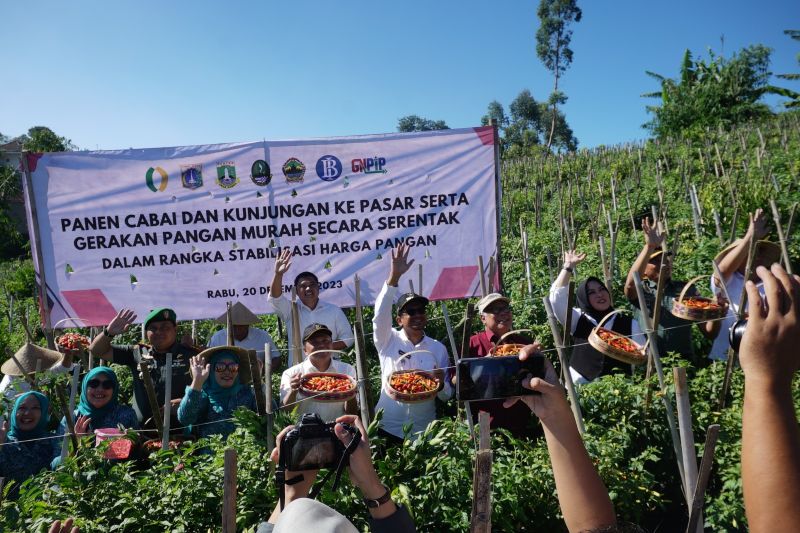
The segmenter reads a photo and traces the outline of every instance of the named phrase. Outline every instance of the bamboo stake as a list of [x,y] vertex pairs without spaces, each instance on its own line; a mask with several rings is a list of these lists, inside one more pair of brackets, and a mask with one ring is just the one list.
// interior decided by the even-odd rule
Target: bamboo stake
[[[475,308],[471,303],[467,302],[465,309],[465,313],[463,321],[462,338],[461,348],[459,358],[465,354],[469,354],[469,348],[468,350],[471,324],[475,314]],[[475,439],[474,426],[470,402],[465,402],[466,415],[471,441]]]
[[234,346],[234,342],[235,342],[233,329],[232,312],[232,305],[229,300],[226,305],[226,344],[229,346]]
[[486,296],[487,294],[487,288],[485,276],[483,256],[479,254],[478,259],[478,263],[480,278],[480,283],[481,297]]
[[[686,369],[681,367],[674,367],[673,370],[678,418],[680,434],[683,465],[685,474],[684,483],[684,493],[687,504],[687,508],[691,509],[698,475],[692,426],[692,419],[686,373]],[[698,529],[699,533],[702,533],[702,529]]]
[[530,263],[529,257],[528,240],[527,231],[522,231],[522,240],[523,254],[525,265],[525,272],[527,287],[528,295],[532,296],[533,292],[532,283]]
[[781,249],[784,266],[787,272],[790,276],[793,274],[792,269],[791,262],[788,254],[787,245],[784,235],[780,220],[780,213],[774,199],[770,199],[770,205],[772,210],[773,218],[776,228]]
[[224,454],[223,500],[222,519],[222,529],[223,533],[236,533],[236,507],[237,485],[237,453],[235,449],[231,448],[226,448]]
[[162,438],[162,450],[168,450],[171,416],[171,404],[172,382],[172,365],[173,353],[166,353],[165,374],[165,385],[164,406]]
[[[266,409],[262,376],[260,366],[258,363],[257,355],[255,350],[248,350],[248,360],[253,380],[253,388],[255,396],[258,416],[262,416],[266,414]],[[265,359],[270,356],[270,351],[267,342],[265,345]]]
[[157,401],[157,397],[150,372],[149,366],[145,362],[140,362],[139,367],[140,371],[147,395],[150,408],[152,413],[151,417],[158,433],[158,437],[162,438],[162,419],[159,410],[159,406]]
[[[273,408],[272,385],[272,358],[267,356],[265,359],[265,383],[264,387],[265,401],[265,406],[267,417],[267,449],[271,451],[274,447],[273,426]],[[265,354],[269,355],[270,351],[269,343],[265,343]]]
[[487,282],[488,280],[488,293],[494,292],[495,286],[494,282],[495,276],[495,260],[494,256],[490,256],[489,260],[488,275]]
[[73,416],[73,411],[70,410],[68,401],[62,383],[56,383],[56,394],[65,417],[67,428],[67,435],[65,435],[62,447],[62,462],[65,458],[64,451],[65,444],[68,450],[67,442],[71,440],[73,447],[73,453],[78,450],[79,445],[79,441],[75,432],[75,428]]
[[613,290],[613,286],[611,282],[612,281],[607,259],[606,255],[606,251],[604,238],[601,234],[598,238],[599,240],[599,246],[600,256],[602,267],[604,279],[606,285],[610,291]]
[[[424,294],[423,283],[423,264],[419,262],[418,267],[418,293],[416,294],[422,295]],[[490,270],[492,265],[490,262]]]
[[[664,376],[659,353],[657,335],[653,328],[653,324],[648,312],[641,279],[638,272],[634,272],[634,279],[636,286],[637,296],[641,312],[641,316],[649,342],[648,344],[657,374],[661,393],[661,398],[664,405],[671,436],[676,459],[681,479],[685,486],[685,476],[683,467],[681,447],[678,435],[677,427],[673,410],[671,396],[666,388]],[[661,302],[655,301],[654,307],[659,306]]]
[[[67,413],[66,411],[65,416],[69,416],[67,420],[68,424],[72,413],[74,413],[77,394],[80,369],[80,363],[75,363],[72,370],[72,375],[69,399]],[[68,444],[69,438],[65,435],[62,443],[61,458],[62,463],[66,458],[68,454]],[[77,439],[74,435],[74,425],[71,431],[69,432],[73,434],[73,437]],[[77,442],[74,443],[77,449]]]
[[719,215],[716,209],[712,209],[712,214],[715,224],[716,232],[721,246],[723,246],[725,242],[722,229],[720,220]]
[[299,312],[296,293],[294,285],[291,290],[291,322],[292,340],[290,349],[292,354],[292,366],[302,362],[301,337]]
[[[454,366],[457,373],[457,366],[462,356],[457,351],[454,333],[449,316],[448,309],[446,303],[443,299],[441,302],[441,308],[449,340],[451,352],[450,364]],[[469,405],[465,405],[467,418],[471,419],[471,414]],[[460,417],[461,410],[458,410]]]
[[718,437],[720,427],[717,423],[708,427],[705,442],[698,480],[694,490],[690,508],[689,520],[686,533],[692,533],[701,529],[703,524],[701,519],[704,496],[707,485],[709,480],[715,453],[715,448]]
[[354,278],[356,317],[354,327],[354,344],[356,360],[356,370],[358,382],[358,394],[362,421],[367,427],[374,416],[374,412],[369,402],[369,397],[368,368],[366,364],[366,348],[363,327],[363,317],[360,294],[360,278],[356,274]]
[[473,502],[470,529],[470,533],[491,533],[491,516],[492,512],[491,505],[491,489],[492,455],[489,438],[489,414],[482,410],[479,414],[479,449],[476,456],[473,480]]
[[578,394],[574,386],[568,365],[568,359],[560,332],[559,333],[556,317],[548,297],[544,297],[543,301],[548,318],[548,322],[552,333],[559,359],[571,407],[579,432],[583,435],[585,431],[582,414],[580,407]]

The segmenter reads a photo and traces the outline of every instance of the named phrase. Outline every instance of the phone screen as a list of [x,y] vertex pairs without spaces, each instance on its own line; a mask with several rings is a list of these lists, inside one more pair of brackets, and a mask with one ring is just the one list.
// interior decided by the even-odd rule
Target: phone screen
[[522,387],[521,383],[528,375],[544,378],[544,360],[542,356],[534,356],[522,362],[517,356],[495,357],[488,356],[476,358],[462,358],[458,364],[457,395],[459,401],[500,399],[523,395],[537,394],[533,391]]

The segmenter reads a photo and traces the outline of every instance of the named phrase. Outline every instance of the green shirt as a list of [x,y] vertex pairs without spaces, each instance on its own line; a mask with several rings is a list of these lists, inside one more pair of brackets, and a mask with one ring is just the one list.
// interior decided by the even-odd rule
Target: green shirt
[[[661,304],[661,311],[657,334],[658,338],[658,347],[660,355],[665,355],[669,352],[676,352],[686,357],[693,357],[694,353],[692,339],[692,321],[677,317],[671,313],[673,302],[679,295],[686,282],[670,280],[666,284]],[[642,280],[646,305],[651,316],[652,316],[657,290],[657,283],[647,279]],[[635,319],[641,324],[645,324],[638,301],[633,301]],[[694,287],[690,287],[685,296],[698,296],[697,291]]]

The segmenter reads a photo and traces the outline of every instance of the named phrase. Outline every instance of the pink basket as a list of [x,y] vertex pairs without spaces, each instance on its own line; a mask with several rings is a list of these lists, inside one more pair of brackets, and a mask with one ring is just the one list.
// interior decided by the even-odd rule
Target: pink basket
[[96,429],[94,431],[96,438],[95,446],[99,446],[100,443],[106,440],[111,439],[115,439],[121,437],[125,435],[125,433],[116,428],[102,428]]

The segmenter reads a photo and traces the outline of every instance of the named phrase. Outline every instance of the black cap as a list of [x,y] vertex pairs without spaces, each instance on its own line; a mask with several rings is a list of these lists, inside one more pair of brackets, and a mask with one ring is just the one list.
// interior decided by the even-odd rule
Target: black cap
[[332,336],[332,332],[326,325],[318,323],[313,323],[305,328],[303,335],[303,342],[305,342],[318,333],[321,332],[327,333],[330,336]]
[[417,301],[425,305],[429,303],[428,299],[420,295],[416,294],[412,292],[408,292],[400,296],[397,302],[397,313],[400,314],[405,306],[406,307],[409,303]]

